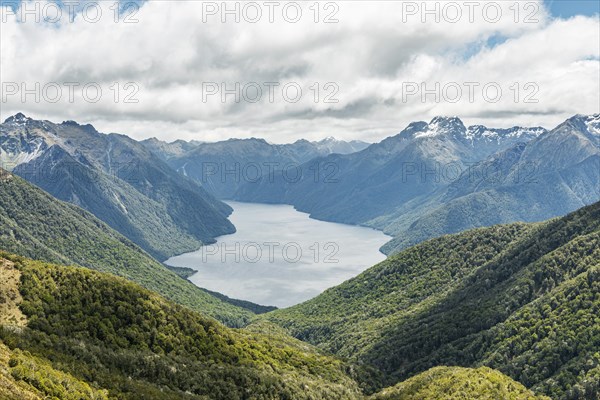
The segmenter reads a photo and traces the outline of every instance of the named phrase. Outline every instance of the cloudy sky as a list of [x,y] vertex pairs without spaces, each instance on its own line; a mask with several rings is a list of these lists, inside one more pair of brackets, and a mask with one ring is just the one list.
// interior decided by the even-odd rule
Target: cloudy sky
[[136,138],[216,140],[231,137],[262,137],[278,143],[329,136],[376,141],[393,134],[415,120],[428,120],[437,115],[458,115],[467,124],[479,123],[495,127],[533,125],[551,128],[573,114],[600,113],[600,27],[597,1],[393,1],[253,2],[151,1],[140,3],[87,2],[66,3],[0,1],[2,16],[0,35],[1,119],[20,111],[31,117],[61,122],[70,119],[95,125],[100,131],[124,133]]

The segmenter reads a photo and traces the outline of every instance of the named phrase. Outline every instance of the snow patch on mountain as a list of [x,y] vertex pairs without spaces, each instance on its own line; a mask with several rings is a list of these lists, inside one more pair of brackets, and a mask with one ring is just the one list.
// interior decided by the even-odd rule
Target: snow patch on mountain
[[29,121],[32,121],[32,119],[27,117],[23,114],[22,113],[18,113],[13,116],[8,117],[4,122],[4,123],[18,126],[22,126],[26,125]]
[[467,131],[463,123],[458,117],[454,116],[455,117],[437,117],[433,118],[431,122],[423,129],[415,133],[414,137],[416,138],[433,137],[450,134],[463,134]]
[[39,157],[44,152],[45,148],[44,143],[40,141],[36,145],[35,149],[30,152],[16,152],[6,151],[0,146],[0,161],[2,168],[11,171],[17,166],[23,163],[27,163]]
[[128,214],[129,213],[127,209],[123,203],[120,198],[117,194],[113,192],[112,194],[117,204],[121,209],[124,214]]
[[188,174],[186,170],[186,166],[190,163],[188,162],[186,162],[183,166],[178,169],[177,168],[177,172],[181,173],[182,174],[187,177],[188,177]]
[[586,117],[585,122],[587,128],[590,133],[600,136],[600,114],[595,114]]
[[533,127],[529,128],[525,127],[515,127],[507,129],[500,129],[490,128],[480,125],[473,125],[468,128],[465,134],[465,138],[472,141],[479,140],[493,141],[498,142],[504,139],[519,139],[524,138],[525,140],[529,140],[539,136],[542,134],[547,132],[547,130],[541,127]]

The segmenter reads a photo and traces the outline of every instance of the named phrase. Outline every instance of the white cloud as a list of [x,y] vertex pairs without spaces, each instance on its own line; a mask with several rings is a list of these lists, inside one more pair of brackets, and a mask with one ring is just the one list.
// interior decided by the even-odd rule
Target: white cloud
[[[23,104],[19,95],[8,96],[2,104],[1,119],[20,110],[37,118],[56,120],[72,119],[95,125],[101,131],[126,133],[138,139],[153,136],[169,140],[176,138],[214,140],[225,137],[261,136],[277,143],[304,137],[316,139],[327,135],[375,140],[397,132],[414,119],[428,119],[439,114],[460,115],[468,124],[481,122],[496,126],[523,124],[552,126],[573,114],[599,112],[600,96],[599,27],[598,18],[550,20],[540,0],[532,23],[522,22],[535,8],[520,9],[517,22],[513,2],[485,2],[475,9],[472,23],[463,2],[440,2],[452,18],[452,4],[462,5],[463,17],[458,23],[434,22],[431,14],[423,24],[420,15],[403,15],[403,2],[337,2],[336,23],[315,23],[311,3],[302,3],[303,16],[299,23],[288,23],[277,10],[274,23],[267,22],[267,7],[260,1],[263,17],[258,23],[236,22],[221,23],[219,15],[207,15],[204,23],[202,9],[213,4],[187,1],[149,1],[135,14],[136,24],[115,23],[111,4],[104,1],[101,20],[91,24],[79,14],[73,23],[63,20],[60,25],[16,21],[7,8],[3,8],[0,42],[2,83],[25,82],[28,88],[53,82],[99,83],[104,94],[96,104],[82,100],[80,86],[71,104],[66,86],[59,102],[35,101],[30,94]],[[203,82],[226,83],[228,88],[255,82],[264,90],[260,102],[236,101],[229,95],[225,104],[213,96],[203,103]],[[402,96],[409,84],[425,82],[427,88],[461,86],[464,92],[459,102],[435,101],[430,94],[423,103],[419,95]],[[504,90],[498,103],[485,102],[480,87],[493,81]],[[287,83],[299,83],[304,94],[296,104],[285,100],[280,87]],[[493,24],[481,14],[485,3],[502,5],[501,19]],[[124,103],[124,97],[134,89],[122,87],[129,81],[138,85],[137,104]],[[334,89],[324,87],[328,81],[338,85],[337,103],[323,103],[324,97]],[[524,96],[534,92],[528,81],[538,86],[537,103],[524,103]],[[279,82],[273,103],[269,99],[266,82]],[[469,101],[467,82],[479,82],[473,103]],[[319,20],[336,9],[321,2]],[[120,101],[114,103],[114,82],[119,86]],[[514,102],[515,82],[519,84],[520,101]],[[314,102],[314,83],[319,86],[319,102]],[[490,37],[504,42],[488,48]],[[248,95],[254,97],[250,85]]]

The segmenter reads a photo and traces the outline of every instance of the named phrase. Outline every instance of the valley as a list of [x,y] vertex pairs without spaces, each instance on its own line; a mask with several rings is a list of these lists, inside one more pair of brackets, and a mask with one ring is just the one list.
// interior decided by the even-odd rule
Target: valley
[[600,0],[426,1],[128,1],[0,0],[0,400],[600,400]]
[[[260,139],[230,140],[218,143],[137,141],[124,135],[99,133],[94,127],[69,121],[58,124],[17,114],[0,125],[0,159],[9,170],[0,169],[0,279],[0,397],[10,399],[183,399],[460,399],[470,396],[483,399],[593,399],[600,390],[598,291],[600,204],[600,115],[574,116],[553,129],[465,127],[459,118],[437,117],[430,122],[413,122],[398,134],[375,144],[301,141],[277,146]],[[270,174],[248,179],[244,167],[269,164]],[[291,179],[281,165],[304,172]]]
[[215,244],[205,246],[198,251],[174,257],[165,261],[166,265],[191,268],[199,271],[187,279],[198,286],[236,298],[270,306],[285,307],[303,302],[340,283],[355,276],[370,266],[386,258],[378,249],[390,238],[374,229],[313,220],[306,214],[297,212],[291,206],[227,202],[233,209],[230,219],[236,228],[236,233],[219,238]]
[[[286,203],[320,220],[363,225],[379,229],[395,238],[381,249],[389,255],[428,239],[473,228],[518,221],[534,222],[562,215],[599,200],[600,195],[600,115],[574,115],[550,131],[540,127],[515,127],[508,129],[495,129],[479,125],[467,126],[457,117],[435,117],[429,123],[422,121],[411,123],[399,133],[356,153],[343,155],[335,154],[315,158],[299,166],[302,171],[320,171],[318,179],[307,173],[297,180],[283,179],[278,175],[242,185],[233,198],[240,201]],[[336,171],[333,182],[328,167],[333,165]]]

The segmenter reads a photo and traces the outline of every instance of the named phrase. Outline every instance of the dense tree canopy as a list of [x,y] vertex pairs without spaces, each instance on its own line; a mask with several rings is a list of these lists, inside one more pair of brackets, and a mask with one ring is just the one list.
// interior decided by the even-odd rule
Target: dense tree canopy
[[295,336],[333,352],[378,368],[387,378],[384,384],[394,384],[437,365],[491,366],[533,389],[559,399],[588,398],[598,390],[598,352],[600,348],[600,285],[600,202],[564,217],[532,225],[518,224],[479,229],[431,240],[401,252],[353,279],[301,305],[267,314],[265,318],[284,327]]

